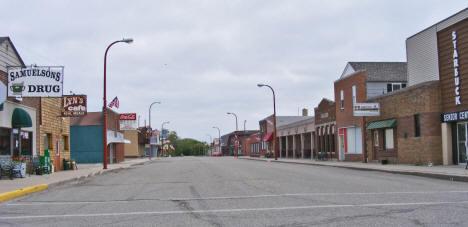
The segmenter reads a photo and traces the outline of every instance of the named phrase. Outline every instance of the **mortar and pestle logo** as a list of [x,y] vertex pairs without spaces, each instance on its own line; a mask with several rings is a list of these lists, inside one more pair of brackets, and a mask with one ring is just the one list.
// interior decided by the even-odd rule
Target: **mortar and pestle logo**
[[11,87],[10,85],[10,90],[12,91],[12,95],[14,95],[21,96],[23,91],[25,90],[24,82],[20,82],[22,83],[12,83]]

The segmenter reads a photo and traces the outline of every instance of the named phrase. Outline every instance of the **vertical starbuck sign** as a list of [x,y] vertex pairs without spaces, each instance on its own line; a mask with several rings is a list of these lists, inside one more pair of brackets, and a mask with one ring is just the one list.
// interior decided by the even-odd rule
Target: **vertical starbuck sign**
[[63,91],[63,66],[28,66],[26,67],[8,67],[7,71],[8,83],[7,91],[9,97],[62,97]]

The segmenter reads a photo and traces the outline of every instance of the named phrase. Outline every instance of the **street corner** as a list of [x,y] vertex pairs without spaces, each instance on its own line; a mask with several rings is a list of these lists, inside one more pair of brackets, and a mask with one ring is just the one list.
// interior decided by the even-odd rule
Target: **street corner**
[[28,187],[0,194],[0,203],[5,201],[9,200],[22,196],[36,192],[43,191],[41,190],[45,190],[49,187],[48,186],[47,184],[46,184],[35,185],[37,186]]

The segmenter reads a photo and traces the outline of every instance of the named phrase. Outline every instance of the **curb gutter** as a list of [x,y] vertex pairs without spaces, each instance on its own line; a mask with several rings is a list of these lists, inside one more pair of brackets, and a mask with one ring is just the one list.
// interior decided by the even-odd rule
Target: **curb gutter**
[[353,166],[345,166],[329,164],[314,163],[298,162],[291,161],[273,160],[269,160],[249,158],[243,158],[241,159],[249,160],[269,162],[287,163],[294,164],[306,165],[325,166],[339,168],[343,168],[359,170],[368,171],[374,171],[390,173],[396,174],[409,175],[425,177],[453,181],[468,182],[468,176],[460,175],[453,175],[439,173],[427,172],[420,172],[408,170],[393,170],[373,168]]
[[9,200],[22,196],[52,188],[56,186],[61,185],[72,182],[77,181],[83,180],[90,177],[98,175],[101,175],[105,173],[115,172],[137,165],[142,165],[147,163],[151,161],[145,161],[143,162],[130,164],[129,166],[123,166],[119,168],[104,170],[100,170],[96,172],[93,172],[85,176],[81,176],[52,183],[48,184],[42,184],[24,188],[8,192],[2,193],[0,195],[0,203]]

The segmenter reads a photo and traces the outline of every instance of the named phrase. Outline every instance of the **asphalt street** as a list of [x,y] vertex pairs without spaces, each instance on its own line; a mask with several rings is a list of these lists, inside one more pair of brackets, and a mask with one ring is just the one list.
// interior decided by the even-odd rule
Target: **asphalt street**
[[464,183],[413,176],[329,167],[282,163],[274,163],[235,159],[231,157],[185,157],[181,158],[168,158],[101,175],[88,178],[77,183],[64,184],[38,193],[0,204],[0,226],[201,226],[399,226],[467,226],[464,216],[468,213],[468,184]]

